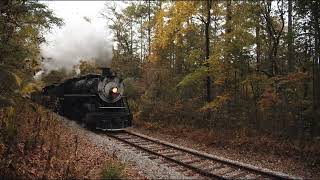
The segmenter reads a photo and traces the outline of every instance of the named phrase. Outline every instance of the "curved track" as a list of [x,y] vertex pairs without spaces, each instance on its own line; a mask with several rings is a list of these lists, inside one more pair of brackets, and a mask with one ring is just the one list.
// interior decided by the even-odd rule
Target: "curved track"
[[134,147],[147,153],[152,160],[158,157],[162,158],[172,163],[172,166],[181,166],[186,171],[190,170],[204,177],[216,179],[301,179],[301,178],[292,176],[282,173],[256,167],[251,165],[233,161],[205,153],[182,147],[163,141],[149,137],[144,135],[129,131],[118,131],[120,132],[107,133],[107,135],[112,137],[130,146]]

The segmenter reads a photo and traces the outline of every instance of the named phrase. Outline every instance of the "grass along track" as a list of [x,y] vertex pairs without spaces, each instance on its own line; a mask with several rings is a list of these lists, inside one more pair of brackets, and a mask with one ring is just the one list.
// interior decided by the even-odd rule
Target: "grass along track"
[[297,177],[263,168],[258,167],[243,163],[223,158],[202,152],[196,151],[192,149],[179,146],[141,134],[135,132],[123,130],[124,131],[112,132],[107,132],[107,136],[114,138],[131,147],[133,147],[143,151],[148,155],[150,159],[154,159],[161,158],[170,163],[171,166],[176,168],[177,166],[182,171],[190,171],[195,172],[192,174],[197,174],[204,178],[223,179],[302,179],[301,177]]

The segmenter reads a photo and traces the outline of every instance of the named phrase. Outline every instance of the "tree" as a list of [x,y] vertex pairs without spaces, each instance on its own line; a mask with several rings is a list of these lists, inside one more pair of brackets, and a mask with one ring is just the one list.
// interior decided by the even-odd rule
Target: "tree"
[[320,106],[320,64],[319,60],[320,50],[320,24],[319,26],[320,18],[320,14],[318,10],[319,6],[320,8],[320,3],[317,1],[306,1],[300,2],[296,2],[296,10],[300,17],[301,18],[305,18],[309,21],[303,25],[305,26],[302,26],[307,34],[309,34],[309,38],[305,38],[305,35],[301,36],[304,37],[303,41],[305,41],[307,52],[309,52],[306,57],[308,57],[312,58],[312,68],[313,100],[313,109],[315,110],[319,108]]
[[69,77],[67,70],[64,68],[56,70],[54,70],[51,71],[47,74],[43,75],[41,79],[45,85],[50,85],[56,83],[61,83],[62,81],[63,80],[67,78],[68,77]]
[[264,71],[267,75],[271,77],[276,75],[280,73],[279,67],[279,63],[277,58],[279,45],[280,43],[280,39],[282,35],[284,27],[284,7],[283,1],[278,0],[277,3],[277,9],[279,12],[279,16],[277,17],[281,20],[280,21],[279,23],[272,15],[272,1],[266,0],[263,5],[263,16],[266,24],[266,28],[268,35],[268,44],[269,48],[268,57],[270,63],[269,68],[269,72]]
[[56,25],[60,27],[63,23],[61,19],[54,16],[52,10],[47,9],[47,6],[36,1],[16,0],[18,1],[5,1],[1,2],[0,17],[0,64],[20,78],[22,80],[21,85],[24,86],[33,80],[33,76],[40,68],[41,58],[39,45],[45,42],[44,33]]
[[80,72],[81,75],[85,75],[91,73],[97,73],[97,74],[101,71],[98,68],[97,64],[93,61],[92,61],[88,60],[90,61],[81,60],[79,64],[79,68]]

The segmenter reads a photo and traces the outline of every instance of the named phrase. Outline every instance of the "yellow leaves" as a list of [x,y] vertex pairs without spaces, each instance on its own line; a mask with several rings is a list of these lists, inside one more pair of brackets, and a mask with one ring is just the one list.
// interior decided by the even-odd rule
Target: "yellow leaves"
[[227,102],[231,100],[231,98],[230,94],[223,94],[225,95],[217,96],[216,96],[214,100],[212,102],[208,103],[203,107],[199,110],[204,111],[213,110],[215,111],[222,108]]
[[[299,104],[303,104],[302,100],[296,101],[298,99],[303,99],[304,94],[304,84],[307,77],[307,75],[301,72],[297,72],[297,73],[288,74],[287,76],[275,77],[268,80],[270,85],[273,85],[273,87],[269,87],[265,89],[261,96],[261,100],[258,102],[259,106],[262,110],[266,110],[272,108],[274,108],[281,103],[287,103],[286,105],[290,104],[294,106],[294,105]],[[282,100],[285,99],[285,101]],[[277,93],[276,91],[277,88]]]
[[40,86],[35,83],[28,83],[27,85],[23,86],[21,92],[19,92],[23,95],[21,96],[27,96],[25,95],[29,94],[34,91],[40,90]]
[[265,90],[263,94],[262,93],[261,99],[258,103],[260,108],[263,110],[269,109],[273,107],[278,103],[279,99],[277,95],[273,89],[272,88],[268,88],[266,89]]
[[222,86],[224,83],[226,78],[225,77],[221,77],[221,76],[217,78],[215,78],[214,83],[216,85]]
[[208,64],[209,62],[209,73],[215,77],[214,80],[215,85],[222,85],[225,81],[226,79],[231,77],[230,75],[232,71],[231,71],[233,67],[232,67],[230,63],[226,62],[223,58],[223,47],[221,44],[214,47],[218,47],[217,48],[212,55],[211,54]]
[[[158,47],[163,49],[171,47],[170,46],[170,44],[174,43],[179,46],[182,46],[182,38],[186,32],[189,28],[186,24],[191,16],[196,13],[196,7],[193,2],[186,1],[177,1],[174,5],[170,7],[169,11],[167,12],[163,9],[160,10],[156,17],[156,37],[154,41],[153,42],[153,46]],[[156,47],[155,50],[157,50]]]
[[173,16],[173,22],[175,22],[175,24],[181,25],[181,23],[186,22],[190,16],[191,18],[191,16],[196,13],[196,7],[192,1],[177,1],[173,7],[172,10],[174,11]]
[[308,77],[309,76],[305,73],[301,72],[297,72],[295,73],[291,73],[286,76],[278,77],[274,78],[276,79],[274,80],[279,82],[279,85],[287,85],[295,83],[303,83]]
[[156,32],[156,36],[153,42],[152,46],[154,46],[153,50],[154,49],[157,50],[159,48],[164,48],[168,39],[167,38],[165,35],[164,28],[165,30],[164,25],[165,12],[162,8],[158,13],[156,17],[156,26],[155,30]]
[[22,81],[22,80],[19,76],[13,73],[12,74],[14,77],[15,81],[20,88]]
[[9,117],[13,116],[15,113],[15,109],[11,106],[6,108],[5,109],[4,114],[5,114]]

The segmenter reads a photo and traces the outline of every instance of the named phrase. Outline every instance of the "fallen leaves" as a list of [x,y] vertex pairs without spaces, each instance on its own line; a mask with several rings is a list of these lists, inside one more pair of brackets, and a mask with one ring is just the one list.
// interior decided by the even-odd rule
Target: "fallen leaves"
[[[75,128],[67,127],[59,120],[57,116],[37,106],[35,111],[30,108],[29,102],[19,104],[22,107],[13,107],[18,112],[13,115],[11,114],[14,125],[15,136],[9,136],[12,139],[11,144],[7,143],[0,143],[0,167],[1,169],[0,176],[4,177],[30,179],[40,179],[44,178],[49,179],[97,179],[101,178],[101,172],[106,161],[111,159],[103,148],[97,146],[91,143],[89,139],[83,135],[79,134]],[[0,117],[5,117],[4,111],[0,111]],[[1,130],[0,135],[6,138]]]

